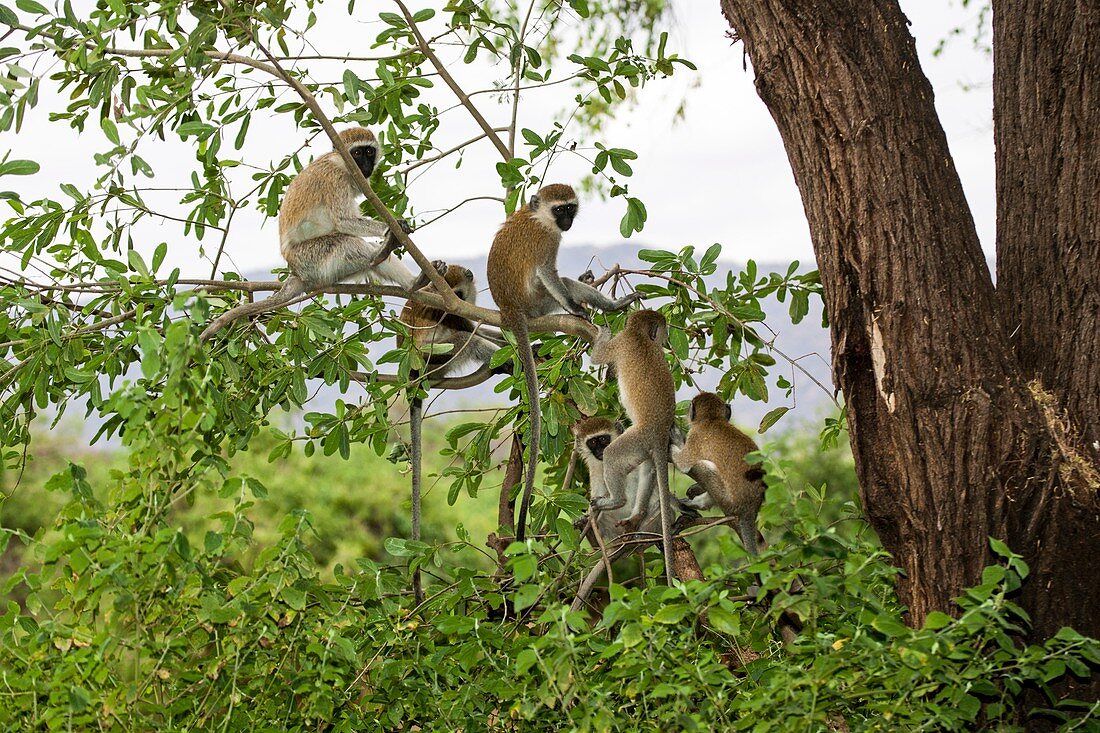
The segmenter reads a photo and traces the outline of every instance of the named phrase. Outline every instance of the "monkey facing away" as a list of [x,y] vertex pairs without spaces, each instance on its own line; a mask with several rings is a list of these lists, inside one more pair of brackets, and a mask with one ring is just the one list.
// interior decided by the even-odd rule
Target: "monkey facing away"
[[[395,246],[392,234],[385,223],[363,216],[358,205],[362,193],[339,153],[335,150],[311,161],[289,185],[279,211],[280,250],[292,273],[279,290],[264,300],[240,305],[219,316],[203,332],[200,338],[204,341],[234,320],[254,316],[287,304],[310,291],[351,279],[391,282],[409,291],[421,289],[429,282],[427,274],[415,275],[392,252]],[[360,126],[339,132],[363,176],[370,178],[380,154],[379,145],[370,131]],[[446,264],[436,260],[433,264],[441,273]],[[401,228],[410,231],[403,220]]]
[[[629,519],[634,511],[633,501],[643,492],[651,497],[642,508],[642,517],[633,531],[652,533],[660,530],[660,510],[658,496],[651,490],[656,479],[652,463],[646,460],[627,476],[626,494],[629,501],[620,508],[599,512],[594,519],[605,542],[612,544],[627,532],[625,520]],[[580,421],[570,428],[575,440],[574,450],[584,461],[588,470],[591,499],[597,499],[609,496],[605,474],[604,454],[607,447],[623,433],[622,426],[605,417],[591,417]]]
[[572,188],[564,184],[550,184],[545,186],[502,224],[495,237],[487,260],[487,274],[491,293],[501,312],[503,327],[514,334],[525,378],[529,402],[530,428],[529,452],[524,488],[516,521],[516,539],[522,541],[526,530],[526,519],[534,485],[534,475],[538,464],[541,423],[538,382],[528,328],[529,319],[561,310],[588,321],[585,305],[605,311],[622,309],[640,297],[636,292],[615,301],[588,284],[560,276],[557,270],[557,258],[563,232],[569,230],[578,211],[577,197]]
[[717,505],[727,517],[736,517],[738,532],[746,551],[752,554],[759,554],[756,517],[763,500],[766,488],[763,468],[745,462],[745,455],[757,450],[757,445],[751,438],[730,423],[731,407],[714,393],[704,392],[693,398],[689,412],[689,432],[682,447],[674,445],[671,450],[674,463],[681,472],[692,471],[704,491],[684,502],[687,506],[701,511]]
[[[599,512],[617,509],[626,505],[629,473],[649,460],[655,468],[667,580],[671,583],[671,506],[674,502],[669,492],[668,462],[670,437],[675,421],[675,386],[664,352],[668,329],[664,315],[652,310],[641,310],[630,315],[622,332],[612,337],[607,328],[601,328],[591,352],[592,363],[612,365],[616,374],[621,402],[633,424],[604,450],[604,476],[610,496],[594,499],[590,505]],[[653,488],[639,487],[630,515],[622,524],[632,528],[642,522]]]

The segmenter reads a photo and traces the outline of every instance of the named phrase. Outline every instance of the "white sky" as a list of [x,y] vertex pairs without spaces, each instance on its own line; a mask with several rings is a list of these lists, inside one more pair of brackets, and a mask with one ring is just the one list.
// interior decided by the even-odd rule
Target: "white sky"
[[[637,151],[630,191],[645,202],[649,213],[647,227],[631,241],[664,248],[722,243],[725,257],[741,261],[812,260],[812,250],[802,206],[778,132],[754,89],[752,69],[742,70],[742,45],[731,45],[717,2],[675,1],[675,22],[667,49],[695,62],[698,73],[678,67],[674,79],[653,81],[641,92],[638,105],[623,110],[598,138],[608,145]],[[931,55],[938,42],[973,14],[946,0],[903,0],[926,72],[932,81],[939,111],[986,251],[992,251],[994,228],[994,169],[991,112],[991,60],[961,36],[937,59]],[[44,92],[42,103],[15,140],[14,132],[0,136],[0,149],[16,149],[12,157],[30,157],[43,164],[43,172],[32,179],[5,178],[1,187],[18,189],[26,199],[41,195],[67,200],[55,187],[59,180],[86,186],[97,176],[90,156],[109,147],[95,124],[73,144],[59,145],[57,135],[73,140],[64,123],[48,123],[47,113],[65,101]],[[451,160],[420,170],[409,191],[414,207],[425,215],[475,194],[499,195],[495,150],[484,140],[471,149],[457,172]],[[468,205],[415,235],[416,242],[434,259],[485,253],[504,212],[499,203],[483,201]],[[222,269],[251,272],[281,265],[275,224],[251,209],[239,213],[233,224]],[[620,242],[618,223],[624,211],[623,199],[603,200],[582,200],[582,213],[564,243],[602,245]],[[367,53],[360,39],[374,36],[378,27],[347,22],[343,2],[321,6],[339,17],[324,18],[311,37],[320,48],[331,53]],[[197,248],[174,223],[144,226],[136,233],[148,253],[161,241],[169,242],[168,266],[180,266],[185,276],[209,276],[210,265],[196,256]],[[286,120],[254,120],[243,158],[261,165],[301,142]],[[157,171],[154,186],[186,186],[194,164],[190,144],[175,140],[141,150]],[[530,94],[521,106],[520,125],[543,131],[549,129],[548,118],[569,105],[576,91],[567,83]],[[483,66],[463,67],[454,48],[442,47],[439,52],[467,91],[490,85],[503,70]],[[443,149],[473,136],[479,128],[459,109],[447,115],[434,142]],[[547,180],[572,182],[585,173],[589,165],[576,159],[556,162]],[[476,98],[492,124],[505,127],[511,108],[486,95]],[[342,67],[312,63],[315,79],[338,81]],[[450,107],[455,99],[440,81],[428,98],[440,107]],[[157,202],[163,212],[179,215],[181,210],[168,196]],[[218,243],[215,231],[202,242],[208,258]],[[374,63],[357,66],[360,76],[370,76]],[[686,115],[676,120],[674,111],[686,99]],[[328,149],[327,140],[314,146],[314,156]],[[248,188],[247,175],[241,175],[240,193]],[[375,4],[359,3],[360,15]]]

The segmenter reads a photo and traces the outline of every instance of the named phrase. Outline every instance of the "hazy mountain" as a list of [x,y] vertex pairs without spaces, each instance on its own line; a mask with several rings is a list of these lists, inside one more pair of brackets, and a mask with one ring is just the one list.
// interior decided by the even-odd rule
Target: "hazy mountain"
[[[811,313],[798,325],[791,324],[786,304],[770,299],[764,303],[767,329],[759,329],[762,334],[776,333],[775,345],[778,350],[798,363],[798,368],[787,361],[778,353],[773,354],[777,360],[769,381],[770,403],[758,403],[741,396],[734,403],[735,421],[744,426],[756,426],[766,412],[780,405],[797,406],[797,415],[816,418],[830,408],[832,387],[828,331],[821,328],[821,303],[811,303]],[[559,271],[565,276],[575,276],[589,268],[599,275],[615,264],[628,269],[644,269],[644,264],[636,256],[642,246],[625,244],[608,247],[563,246],[559,256]],[[432,411],[462,407],[482,407],[503,404],[507,397],[493,392],[494,379],[477,387],[457,392],[446,392],[433,397]],[[485,257],[473,259],[457,259],[453,262],[468,267],[475,273],[480,292],[479,305],[494,307],[486,285]],[[774,377],[781,374],[796,386],[791,399],[774,387]],[[757,262],[759,273],[786,272],[789,262]],[[718,272],[713,278],[715,282],[724,281],[727,269],[740,270],[744,265],[720,259]],[[698,375],[699,386],[708,389],[717,384],[722,373]],[[316,398],[323,403],[339,396],[334,387],[321,392]],[[683,389],[680,399],[690,398],[694,390]],[[372,355],[379,356],[384,350],[379,349]],[[640,277],[634,277],[634,283],[642,281]]]

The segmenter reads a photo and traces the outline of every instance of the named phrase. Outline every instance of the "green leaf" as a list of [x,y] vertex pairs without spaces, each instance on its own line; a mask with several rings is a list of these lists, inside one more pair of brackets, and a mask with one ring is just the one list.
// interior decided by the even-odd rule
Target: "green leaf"
[[720,632],[726,634],[733,636],[739,635],[741,630],[740,617],[719,607],[713,607],[707,611],[707,616],[708,624]]
[[422,23],[428,21],[436,15],[436,10],[428,8],[416,12],[413,16],[414,23]]
[[116,145],[120,145],[120,139],[117,127],[113,121],[108,117],[103,117],[101,120],[101,127],[104,133],[109,140]]
[[948,615],[939,611],[934,611],[929,613],[925,620],[924,628],[930,630],[936,630],[944,628],[950,625],[955,620]]
[[783,417],[791,408],[783,406],[769,411],[762,419],[758,431],[761,435],[764,433]]
[[16,4],[18,8],[26,12],[41,15],[48,14],[48,9],[44,6],[34,0],[16,0]]
[[32,175],[39,172],[40,166],[37,162],[29,160],[20,160],[10,160],[0,163],[0,176],[7,175]]
[[675,624],[680,622],[691,610],[687,604],[670,604],[662,607],[654,616],[654,622],[661,624]]
[[535,603],[541,593],[541,586],[533,583],[523,585],[512,595],[515,608],[517,612],[529,607]]

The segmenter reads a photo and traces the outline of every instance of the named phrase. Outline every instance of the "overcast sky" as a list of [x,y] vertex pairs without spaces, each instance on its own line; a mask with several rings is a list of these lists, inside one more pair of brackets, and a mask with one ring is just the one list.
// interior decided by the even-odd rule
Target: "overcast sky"
[[[650,213],[645,230],[631,241],[667,248],[722,242],[725,256],[737,260],[812,260],[812,250],[800,199],[776,128],[754,89],[752,69],[743,70],[742,45],[731,45],[717,2],[677,1],[668,49],[694,61],[699,72],[678,69],[674,79],[652,81],[597,139],[638,152],[629,191],[644,201]],[[903,0],[952,150],[986,251],[992,251],[994,224],[994,190],[991,109],[991,60],[961,36],[939,58],[931,55],[938,42],[973,15],[949,0]],[[65,102],[44,93],[43,103],[16,139],[12,132],[0,137],[0,147],[17,149],[16,157],[32,157],[43,164],[43,172],[32,180],[6,178],[4,188],[18,188],[26,198],[44,194],[66,201],[56,190],[58,180],[87,185],[96,175],[90,155],[108,146],[95,125],[73,145],[59,146],[56,135],[70,136],[63,124],[47,122],[47,107]],[[499,194],[495,150],[484,140],[469,151],[457,172],[450,161],[422,169],[409,188],[412,203],[425,219],[475,193]],[[415,240],[434,259],[485,253],[503,216],[499,202],[474,202],[417,233]],[[235,218],[222,269],[253,272],[281,265],[275,224],[250,209]],[[566,244],[606,245],[622,241],[617,228],[624,211],[622,199],[606,201],[584,200],[577,224],[567,235]],[[142,226],[138,234],[148,252],[161,240],[169,243],[168,265],[181,267],[185,275],[209,276],[210,265],[174,223]],[[360,40],[378,32],[374,24],[348,23],[341,3],[321,7],[332,12],[310,36],[323,51],[363,53]],[[254,121],[243,158],[261,164],[300,144],[301,136],[282,120]],[[142,150],[157,171],[156,186],[187,186],[193,151],[188,144],[173,141]],[[531,94],[520,109],[520,125],[546,131],[551,116],[568,107],[576,91],[564,84]],[[489,86],[504,73],[500,68],[461,65],[457,49],[443,47],[439,50],[467,91]],[[479,130],[461,109],[447,115],[434,141],[442,149],[473,136]],[[588,163],[568,156],[556,161],[547,180],[571,182],[585,174]],[[505,126],[510,109],[488,94],[477,98],[490,122]],[[341,67],[312,65],[314,78],[338,81]],[[452,106],[454,98],[441,84],[428,97],[440,107]],[[178,206],[165,196],[162,210],[179,215]],[[208,259],[217,243],[209,234],[203,245]],[[310,151],[316,156],[329,148],[323,139]],[[682,118],[674,115],[681,102],[687,106]],[[247,189],[247,176],[241,176],[240,192]],[[374,64],[359,67],[365,77]],[[359,13],[374,4],[359,3]]]

